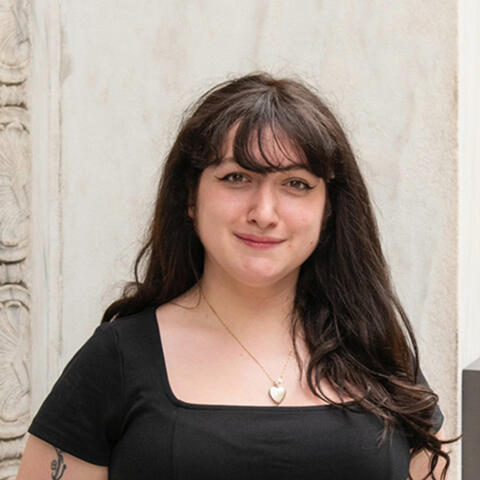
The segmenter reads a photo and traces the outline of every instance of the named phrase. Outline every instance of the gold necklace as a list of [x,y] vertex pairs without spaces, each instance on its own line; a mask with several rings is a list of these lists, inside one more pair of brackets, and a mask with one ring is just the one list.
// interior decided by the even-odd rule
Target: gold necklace
[[272,379],[268,373],[265,369],[260,363],[248,350],[223,321],[207,299],[204,293],[202,288],[199,286],[200,291],[207,304],[212,311],[218,319],[224,326],[227,330],[241,346],[253,360],[257,363],[273,384],[270,388],[268,393],[271,399],[278,405],[282,402],[286,394],[286,388],[282,385],[283,381],[283,376],[289,360],[292,353],[293,349],[291,349],[288,355],[287,359],[280,376],[277,380]]

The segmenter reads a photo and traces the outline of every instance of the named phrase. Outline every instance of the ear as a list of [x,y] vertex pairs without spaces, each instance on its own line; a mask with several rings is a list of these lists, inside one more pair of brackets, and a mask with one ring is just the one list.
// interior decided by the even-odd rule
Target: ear
[[188,208],[188,213],[189,217],[193,219],[194,217],[195,210],[195,206],[194,205],[190,205]]

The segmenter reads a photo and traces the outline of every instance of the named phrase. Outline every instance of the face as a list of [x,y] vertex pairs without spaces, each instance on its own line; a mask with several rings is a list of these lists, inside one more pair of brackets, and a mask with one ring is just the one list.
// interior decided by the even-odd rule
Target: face
[[[203,171],[199,181],[195,208],[188,212],[194,220],[195,228],[205,250],[205,276],[214,270],[222,276],[226,275],[243,284],[256,287],[272,285],[288,278],[295,282],[302,264],[314,250],[319,240],[326,197],[326,187],[323,180],[304,168],[269,173],[262,175],[242,168],[233,161],[233,140],[236,127],[233,127],[227,136],[222,149],[222,161],[220,165],[212,165]],[[262,145],[270,162],[287,166],[293,164],[281,152],[268,133]],[[291,158],[296,158],[294,146],[284,139],[281,146]],[[262,158],[256,146],[255,156],[260,162]]]

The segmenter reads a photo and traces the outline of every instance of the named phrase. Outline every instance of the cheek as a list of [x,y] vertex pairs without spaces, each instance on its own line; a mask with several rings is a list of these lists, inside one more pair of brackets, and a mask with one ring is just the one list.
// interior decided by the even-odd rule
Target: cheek
[[318,243],[320,236],[323,212],[323,209],[319,209],[317,205],[316,208],[310,208],[296,209],[289,214],[290,222],[290,228],[294,231],[304,247],[308,247],[308,249],[313,249]]
[[241,218],[242,208],[244,204],[241,199],[228,195],[221,191],[212,188],[200,191],[197,199],[195,225],[197,233],[201,239],[210,238],[218,238],[219,230],[234,224]]
[[214,211],[220,211],[228,209],[231,210],[244,208],[248,205],[250,196],[249,189],[238,189],[232,188],[225,184],[216,180],[204,181],[203,188],[199,194],[199,199],[206,209]]

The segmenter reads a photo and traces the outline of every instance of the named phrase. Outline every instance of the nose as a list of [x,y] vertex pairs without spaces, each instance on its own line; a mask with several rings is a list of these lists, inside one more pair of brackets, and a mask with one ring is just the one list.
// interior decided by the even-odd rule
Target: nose
[[248,222],[256,224],[259,228],[264,229],[274,226],[278,223],[277,201],[275,192],[273,186],[263,181],[251,195],[249,199],[248,212]]

